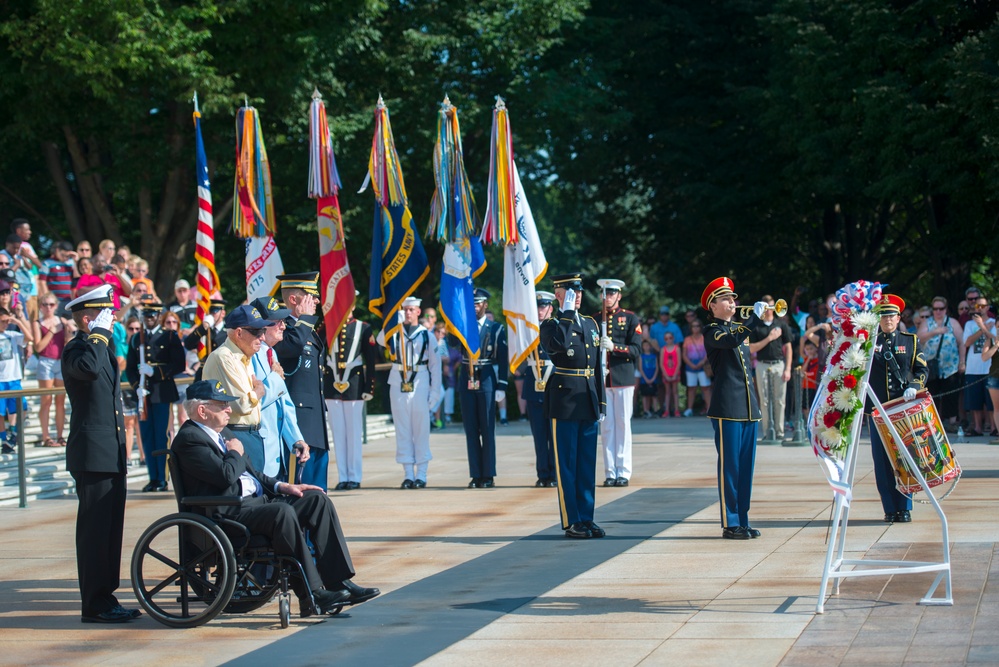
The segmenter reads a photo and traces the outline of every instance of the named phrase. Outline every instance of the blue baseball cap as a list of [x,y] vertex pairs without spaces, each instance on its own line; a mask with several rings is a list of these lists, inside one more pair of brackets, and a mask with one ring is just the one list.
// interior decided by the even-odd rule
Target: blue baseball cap
[[227,394],[221,382],[202,380],[191,383],[187,389],[186,395],[188,400],[215,400],[228,402],[238,400],[238,397]]
[[227,314],[224,322],[227,329],[245,328],[254,329],[262,329],[276,325],[276,322],[264,318],[258,309],[250,305],[241,305]]

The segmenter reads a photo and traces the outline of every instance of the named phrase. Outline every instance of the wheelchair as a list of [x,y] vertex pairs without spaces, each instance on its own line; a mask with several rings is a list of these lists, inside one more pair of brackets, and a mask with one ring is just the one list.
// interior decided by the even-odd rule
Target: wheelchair
[[[166,456],[179,512],[160,518],[146,529],[135,545],[131,563],[131,578],[134,594],[149,616],[166,626],[177,628],[192,628],[208,623],[222,613],[233,614],[246,613],[264,606],[277,596],[281,628],[289,628],[291,616],[290,576],[299,576],[305,588],[309,588],[301,563],[294,557],[276,554],[266,536],[251,534],[244,525],[220,514],[219,508],[239,505],[242,499],[225,496],[185,496],[178,462],[167,449],[153,453]],[[326,613],[334,616],[343,610],[341,605]]]

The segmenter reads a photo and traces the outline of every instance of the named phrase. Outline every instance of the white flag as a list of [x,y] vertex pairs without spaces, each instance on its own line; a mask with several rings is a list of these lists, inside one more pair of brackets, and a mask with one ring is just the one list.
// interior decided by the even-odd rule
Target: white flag
[[251,237],[246,240],[246,252],[245,259],[247,294],[248,302],[260,297],[268,297],[276,294],[278,286],[277,276],[284,273],[283,264],[275,241],[272,235],[264,237]]
[[531,210],[521,183],[519,172],[514,164],[515,213],[517,218],[519,240],[517,244],[506,246],[503,295],[503,308],[508,327],[508,343],[511,375],[539,344],[539,324],[537,315],[536,284],[542,280],[548,267]]

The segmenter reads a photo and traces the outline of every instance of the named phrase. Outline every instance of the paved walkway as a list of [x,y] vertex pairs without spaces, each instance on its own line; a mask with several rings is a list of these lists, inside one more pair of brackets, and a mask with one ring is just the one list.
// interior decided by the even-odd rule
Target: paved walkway
[[[714,451],[706,418],[635,421],[635,475],[631,487],[597,490],[597,521],[609,532],[605,540],[564,540],[557,525],[555,489],[534,489],[533,451],[526,423],[499,428],[500,475],[496,489],[468,490],[463,437],[456,427],[434,436],[428,489],[402,491],[391,438],[372,442],[366,448],[364,489],[334,493],[362,585],[380,586],[383,596],[327,620],[294,620],[291,629],[279,629],[276,602],[248,615],[222,617],[196,630],[170,630],[146,617],[126,626],[80,625],[73,540],[75,499],[36,501],[28,509],[0,508],[0,663],[24,665],[328,664],[356,659],[372,665],[707,665],[922,665],[999,664],[999,591],[989,575],[999,572],[999,526],[992,520],[999,452],[981,441],[957,446],[966,475],[944,506],[950,520],[955,606],[917,606],[933,574],[848,579],[820,617],[814,615],[824,556],[831,495],[809,448],[760,447],[752,516],[763,538],[745,542],[720,540]],[[911,525],[884,525],[866,450],[862,457],[847,544],[848,558],[936,559],[939,554],[939,523],[929,508],[917,505]],[[172,494],[142,494],[132,488],[127,510],[121,599],[134,605],[128,575],[131,550],[141,532],[159,516],[175,511]]]

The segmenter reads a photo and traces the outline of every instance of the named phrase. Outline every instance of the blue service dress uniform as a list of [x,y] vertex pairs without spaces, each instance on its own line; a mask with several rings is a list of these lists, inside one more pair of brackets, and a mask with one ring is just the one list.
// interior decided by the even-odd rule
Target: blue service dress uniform
[[484,318],[479,324],[480,355],[474,367],[474,375],[479,384],[477,388],[469,388],[469,361],[463,347],[455,336],[449,336],[447,344],[460,347],[463,351],[462,362],[458,369],[456,382],[458,390],[469,465],[469,476],[474,480],[491,480],[496,474],[495,428],[497,407],[495,399],[495,391],[506,391],[508,380],[508,351],[505,326],[497,322]]
[[121,398],[120,371],[113,351],[107,346],[112,337],[112,331],[95,327],[89,334],[79,331],[65,346],[61,362],[66,391],[72,408],[66,452],[67,468],[74,478],[79,502],[76,529],[76,544],[78,573],[83,616],[93,616],[109,611],[119,604],[113,593],[119,586],[127,475],[123,408]]
[[712,393],[708,414],[714,428],[716,449],[718,454],[717,471],[721,512],[721,524],[723,528],[750,527],[748,516],[751,499],[756,447],[756,435],[761,413],[753,385],[749,346],[750,328],[754,315],[746,323],[709,318],[704,335],[704,342],[708,359],[714,374]]
[[329,443],[326,428],[326,407],[323,395],[323,374],[322,367],[326,356],[324,339],[314,330],[319,317],[304,315],[297,319],[292,316],[285,318],[286,329],[283,340],[276,343],[273,348],[285,373],[285,381],[288,391],[295,406],[298,425],[304,439],[310,448],[310,456],[302,472],[302,483],[315,485],[327,490],[328,458]]
[[[907,388],[919,390],[925,387],[927,372],[925,361],[917,346],[917,338],[915,334],[896,331],[890,334],[879,330],[876,339],[874,357],[868,381],[879,401],[884,402],[902,397]],[[869,422],[876,484],[885,515],[912,510],[912,497],[897,491],[894,470],[877,429]],[[868,400],[865,406],[865,413],[869,415],[874,405]]]
[[544,321],[540,327],[540,343],[556,367],[545,389],[545,417],[550,419],[555,449],[560,516],[563,530],[577,524],[592,523],[594,517],[596,452],[599,417],[604,413],[605,404],[603,376],[599,371],[599,345],[600,331],[593,318],[570,311],[557,311],[555,316]]
[[[148,392],[144,417],[138,423],[150,482],[166,483],[166,460],[164,456],[154,456],[152,452],[166,449],[168,445],[168,435],[172,424],[171,413],[171,404],[180,400],[174,377],[184,372],[186,365],[185,353],[182,341],[176,331],[157,328],[144,331],[144,353],[145,363],[153,367],[153,375],[145,379],[145,387]],[[139,353],[143,336],[135,333],[130,340],[127,353],[125,373],[130,384],[137,390],[140,386]]]
[[524,379],[521,398],[525,401],[535,448],[537,478],[540,485],[555,485],[556,476],[554,446],[550,420],[545,416],[544,403],[545,391],[538,389],[536,382],[542,382],[546,385],[551,380],[554,367],[547,354],[539,345],[540,366],[531,355],[527,360],[529,371]]

